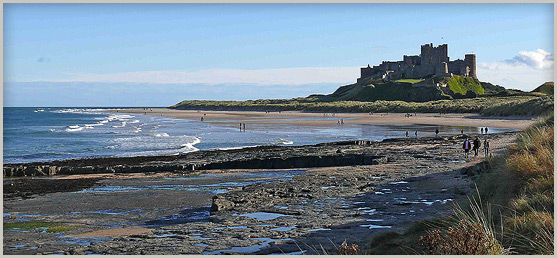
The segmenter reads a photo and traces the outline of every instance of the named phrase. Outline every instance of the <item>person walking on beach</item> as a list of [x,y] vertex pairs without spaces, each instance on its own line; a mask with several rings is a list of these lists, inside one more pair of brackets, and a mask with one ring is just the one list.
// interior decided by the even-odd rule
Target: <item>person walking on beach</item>
[[461,130],[461,134],[464,134],[464,130]]
[[417,139],[418,136],[418,131],[415,131],[415,135]]
[[473,142],[473,144],[474,156],[478,156],[479,149],[481,145],[481,142],[477,136]]
[[439,130],[437,127],[435,131],[436,137],[438,137],[439,131]]
[[468,158],[469,156],[469,152],[471,148],[471,146],[470,142],[468,138],[467,137],[463,144],[463,149],[465,154],[465,158]]
[[485,130],[485,134],[489,133],[488,132],[488,128],[486,126]]
[[406,131],[406,137],[409,137],[409,133],[410,132]]
[[481,134],[484,134],[484,128],[481,128]]
[[489,140],[488,142],[487,137],[484,141],[484,156],[487,158],[489,154]]
[[202,116],[200,120],[202,123],[204,119]]

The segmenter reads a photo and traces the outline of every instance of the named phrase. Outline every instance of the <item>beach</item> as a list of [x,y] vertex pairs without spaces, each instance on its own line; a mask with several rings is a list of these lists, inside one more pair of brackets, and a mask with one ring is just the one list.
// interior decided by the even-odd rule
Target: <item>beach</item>
[[[311,246],[321,246],[329,253],[333,253],[343,240],[358,244],[364,253],[374,235],[391,230],[400,232],[416,221],[433,218],[451,212],[452,202],[475,190],[471,182],[480,172],[485,160],[483,156],[464,158],[461,149],[463,139],[474,135],[451,135],[453,136],[387,139],[379,142],[351,141],[301,146],[264,146],[240,149],[199,151],[177,156],[84,159],[3,166],[4,170],[18,166],[24,173],[39,168],[58,173],[44,177],[4,177],[4,221],[10,229],[4,231],[4,254],[319,254]],[[516,132],[489,134],[493,155],[503,153],[516,137]]]
[[213,111],[181,110],[162,108],[130,109],[110,110],[114,112],[136,114],[143,114],[167,117],[178,118],[196,119],[199,120],[203,117],[203,122],[220,124],[228,126],[237,126],[237,123],[256,124],[285,124],[305,126],[317,126],[321,127],[338,126],[338,120],[343,119],[345,124],[366,124],[389,125],[408,125],[415,124],[432,125],[455,126],[509,128],[523,130],[535,121],[530,117],[484,117],[471,113],[452,113],[448,114],[424,113],[411,114],[411,117],[405,117],[406,113],[327,113],[288,111],[280,112],[234,111]]
[[[461,149],[464,139],[478,137],[489,140],[493,156],[501,154],[511,145],[519,131],[535,121],[528,118],[484,118],[474,114],[379,114],[279,112],[191,111],[150,109],[54,109],[49,115],[55,117],[80,118],[74,127],[64,124],[39,127],[37,135],[57,134],[64,137],[97,137],[100,143],[105,135],[110,143],[121,149],[118,155],[101,155],[84,158],[23,162],[4,164],[4,223],[4,254],[321,254],[313,246],[322,246],[325,252],[334,253],[343,240],[359,245],[365,254],[372,237],[386,231],[402,232],[416,221],[435,218],[450,212],[454,201],[464,198],[474,190],[472,182],[487,164],[483,153],[476,157],[465,158]],[[404,131],[420,130],[419,136],[403,137]],[[136,146],[157,150],[127,153]],[[246,133],[236,129],[239,123],[248,124]],[[489,134],[482,134],[478,127],[490,127]],[[277,144],[267,139],[281,137]],[[434,131],[437,127],[442,131],[437,137]]]

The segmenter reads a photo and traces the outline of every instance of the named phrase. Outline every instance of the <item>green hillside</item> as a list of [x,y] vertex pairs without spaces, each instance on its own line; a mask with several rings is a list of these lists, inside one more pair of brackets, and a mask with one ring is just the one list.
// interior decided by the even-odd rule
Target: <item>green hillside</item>
[[405,79],[394,81],[389,81],[373,79],[362,80],[354,84],[343,86],[337,89],[334,93],[327,95],[315,95],[308,97],[317,101],[372,101],[383,100],[392,101],[396,100],[418,102],[458,98],[473,97],[485,94],[484,90],[480,82],[469,77],[457,76],[451,77],[437,77],[425,79]]
[[549,95],[554,95],[554,82],[546,82],[532,91],[533,92],[540,92]]
[[453,93],[458,94],[465,95],[470,91],[478,95],[482,95],[484,94],[484,90],[481,84],[477,81],[472,78],[468,77],[460,76],[454,76],[447,80],[446,79],[447,85],[449,88]]

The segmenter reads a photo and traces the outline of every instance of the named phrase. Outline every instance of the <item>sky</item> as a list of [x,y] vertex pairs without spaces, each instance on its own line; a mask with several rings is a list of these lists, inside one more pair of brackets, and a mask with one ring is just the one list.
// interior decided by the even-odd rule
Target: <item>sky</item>
[[547,81],[553,81],[553,55],[554,51],[553,4],[4,4],[3,52],[4,56],[3,80],[4,106],[168,106],[187,99],[242,100],[250,99],[303,97],[313,93],[328,94],[340,86],[352,83],[359,77],[360,67],[378,64],[385,60],[394,61],[402,60],[402,55],[418,55],[422,44],[449,44],[449,60],[462,59],[466,53],[476,53],[478,78],[508,88],[531,90]]

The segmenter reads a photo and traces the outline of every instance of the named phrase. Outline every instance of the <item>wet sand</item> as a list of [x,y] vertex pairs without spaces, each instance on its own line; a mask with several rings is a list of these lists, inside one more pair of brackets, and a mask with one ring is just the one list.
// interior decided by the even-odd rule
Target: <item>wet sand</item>
[[[285,124],[307,126],[317,126],[324,127],[337,125],[337,120],[344,119],[344,124],[367,124],[400,125],[422,124],[429,125],[462,126],[485,127],[508,128],[523,130],[536,121],[531,117],[483,117],[473,113],[452,113],[448,114],[426,113],[418,113],[414,116],[409,117],[405,117],[406,113],[333,113],[326,113],[289,111],[264,113],[266,112],[244,111],[208,111],[186,110],[178,110],[163,108],[157,108],[153,109],[130,109],[112,110],[109,112],[115,112],[152,115],[176,118],[194,119],[199,120],[203,117],[205,122],[234,126],[239,123],[254,124]],[[303,120],[309,118],[313,120]]]

